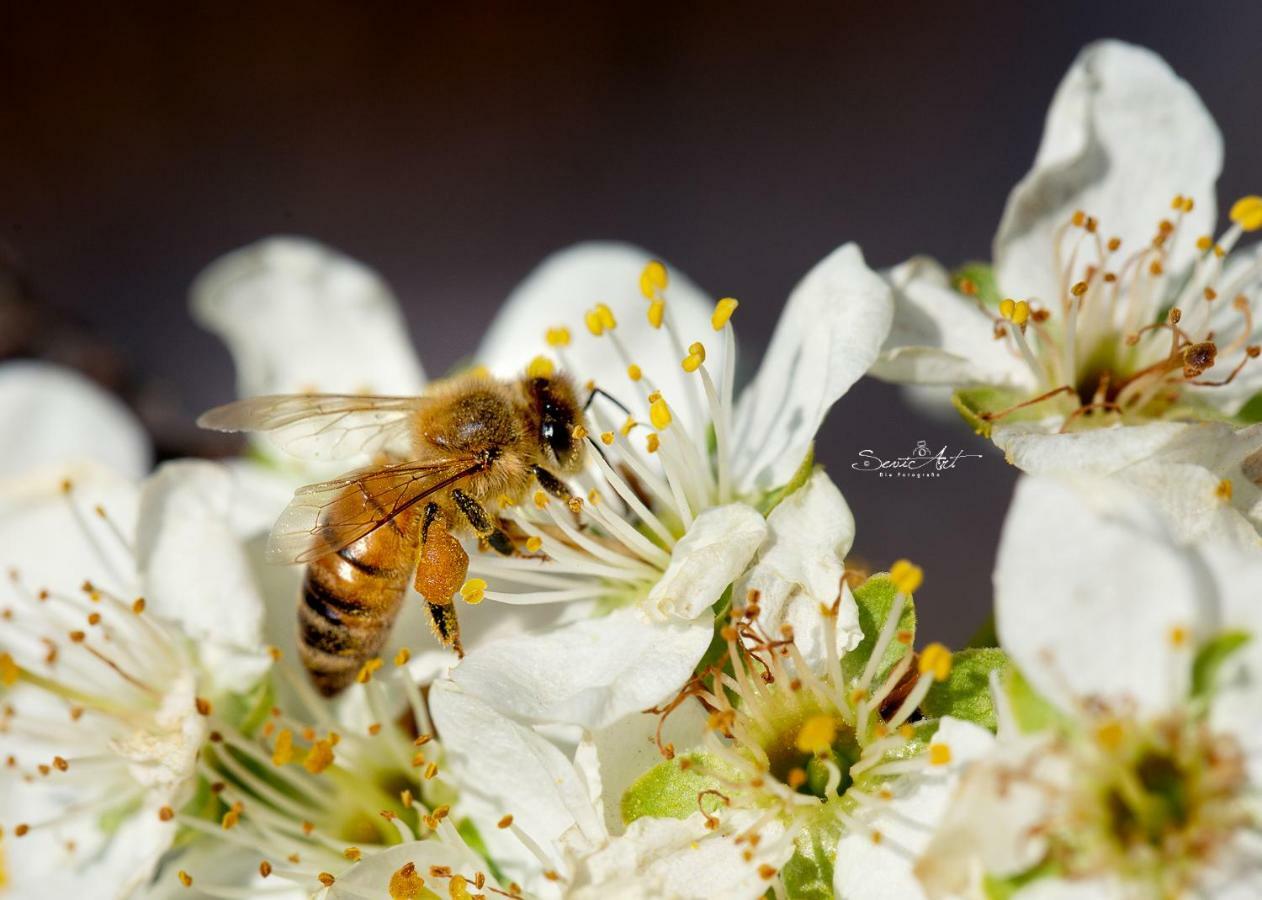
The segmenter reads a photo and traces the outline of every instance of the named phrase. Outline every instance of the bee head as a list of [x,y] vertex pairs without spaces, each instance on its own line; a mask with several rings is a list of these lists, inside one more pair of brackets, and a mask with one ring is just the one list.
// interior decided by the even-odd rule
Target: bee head
[[583,456],[583,441],[575,435],[575,427],[582,422],[582,409],[572,380],[567,376],[532,364],[523,381],[523,388],[537,427],[539,443],[547,462],[562,472],[575,472],[581,467]]

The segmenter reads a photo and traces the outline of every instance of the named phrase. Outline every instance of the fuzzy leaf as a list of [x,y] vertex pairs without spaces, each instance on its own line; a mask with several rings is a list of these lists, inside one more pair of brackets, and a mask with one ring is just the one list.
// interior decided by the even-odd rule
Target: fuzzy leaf
[[1207,696],[1213,692],[1218,673],[1227,659],[1251,640],[1252,636],[1247,631],[1225,631],[1212,639],[1199,649],[1193,662],[1192,679],[1192,697]]
[[788,496],[806,484],[814,470],[814,449],[811,445],[799,466],[786,484],[765,494],[754,504],[756,509],[765,517]]
[[947,715],[977,724],[992,731],[996,729],[996,717],[989,686],[989,673],[993,670],[1002,669],[1009,664],[1004,652],[996,648],[963,649],[953,655],[951,671],[946,679],[933,685],[921,705],[921,710],[928,716],[939,717]]
[[954,290],[962,292],[961,285],[966,280],[972,283],[975,290],[973,295],[985,305],[997,307],[1001,301],[1001,297],[992,265],[986,262],[972,261],[964,264],[951,273],[951,284]]
[[[628,824],[644,816],[671,818],[685,818],[698,810],[698,794],[703,791],[722,788],[723,782],[719,776],[733,776],[731,769],[709,755],[702,753],[691,753],[657,764],[642,775],[628,788],[621,799],[621,813],[624,822]],[[680,766],[682,760],[688,760],[687,769]],[[707,805],[706,812],[714,811]]]
[[1002,682],[1019,728],[1026,733],[1033,733],[1061,725],[1064,721],[1064,715],[1047,700],[1037,693],[1016,667],[1010,663]]
[[[841,663],[844,677],[847,682],[861,675],[873,652],[879,635],[892,608],[896,594],[895,587],[887,574],[882,573],[872,576],[853,592],[858,609],[858,622],[864,637],[858,646],[842,658]],[[879,686],[888,672],[898,661],[911,645],[903,645],[896,639],[891,641],[872,683]],[[916,618],[913,598],[909,597],[900,616],[898,630],[908,632],[914,643]]]
[[840,798],[834,798],[820,808],[795,838],[795,852],[779,873],[789,900],[830,900],[834,897],[832,885],[836,850],[844,827],[839,816],[832,814],[830,805],[841,803]]

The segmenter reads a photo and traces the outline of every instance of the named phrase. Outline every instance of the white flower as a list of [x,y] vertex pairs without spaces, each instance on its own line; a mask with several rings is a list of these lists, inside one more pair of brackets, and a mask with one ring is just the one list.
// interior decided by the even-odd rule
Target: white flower
[[983,879],[1020,888],[1016,897],[1250,896],[1262,889],[1262,850],[1257,841],[1262,748],[1256,721],[1262,704],[1262,650],[1256,639],[1262,624],[1262,562],[1219,543],[1182,543],[1171,534],[1159,512],[1131,489],[1116,482],[1032,479],[1021,483],[1003,535],[995,574],[998,635],[1023,679],[1004,685],[999,743],[993,756],[968,772],[950,813],[917,869],[932,896],[984,893]]
[[[955,402],[967,419],[993,439],[1014,465],[1039,474],[1083,466],[1101,474],[1121,473],[1160,498],[1169,481],[1198,476],[1185,458],[1197,454],[1214,459],[1194,462],[1213,483],[1229,478],[1238,490],[1233,502],[1206,491],[1195,497],[1200,516],[1229,501],[1256,526],[1262,523],[1247,458],[1262,440],[1259,427],[1244,429],[1252,449],[1227,458],[1213,449],[1257,415],[1241,409],[1262,387],[1262,362],[1256,361],[1262,336],[1254,317],[1262,276],[1255,247],[1232,252],[1242,233],[1262,227],[1262,198],[1247,197],[1230,208],[1231,225],[1217,239],[1214,186],[1221,167],[1222,149],[1218,128],[1194,91],[1151,51],[1109,40],[1085,48],[1056,92],[1034,167],[1012,191],[994,242],[993,284],[987,271],[975,266],[953,280],[931,260],[914,259],[889,273],[896,299],[895,326],[873,374],[894,381],[959,387]],[[1156,464],[1140,470],[1133,465],[1139,457]]]
[[237,697],[258,682],[269,662],[261,647],[262,605],[236,543],[226,540],[220,509],[231,500],[232,484],[226,472],[207,462],[167,466],[142,487],[96,466],[68,467],[9,481],[0,491],[0,561],[6,578],[0,588],[0,687],[4,702],[0,723],[0,790],[4,831],[2,868],[11,888],[22,896],[125,896],[145,882],[176,835],[176,812],[193,797],[199,756],[211,731],[232,714]]

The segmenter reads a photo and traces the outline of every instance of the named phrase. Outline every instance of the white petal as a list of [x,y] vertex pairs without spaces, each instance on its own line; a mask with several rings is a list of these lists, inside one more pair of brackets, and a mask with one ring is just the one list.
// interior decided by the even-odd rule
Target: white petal
[[673,549],[669,566],[649,592],[644,607],[649,616],[662,620],[691,620],[704,613],[745,570],[767,534],[768,523],[756,510],[744,504],[735,503],[707,510],[699,515]]
[[[994,745],[993,735],[978,726],[945,716],[933,741],[947,745],[952,753],[948,764],[908,778],[904,789],[894,785],[894,798],[867,820],[872,830],[859,833],[847,832],[838,843],[834,868],[834,893],[849,900],[912,900],[923,896],[912,865],[929,840],[947,810],[961,773],[969,763],[983,756]],[[872,837],[873,830],[882,836],[878,844]]]
[[199,656],[220,690],[242,691],[253,685],[270,664],[262,645],[264,606],[246,554],[233,525],[238,488],[231,470],[210,462],[182,461],[163,464],[142,488],[136,547],[147,602],[152,613],[178,623],[185,634],[199,643]]
[[[682,357],[664,330],[652,329],[647,319],[648,303],[639,291],[640,276],[647,262],[658,257],[634,245],[612,242],[588,242],[569,247],[548,257],[513,291],[496,317],[478,352],[478,359],[500,376],[514,377],[538,354],[555,355],[543,341],[547,329],[566,325],[573,342],[562,351],[580,384],[590,379],[630,407],[640,421],[648,418],[641,385],[629,381],[625,365],[607,338],[591,336],[584,323],[584,313],[602,302],[608,305],[617,319],[616,334],[632,359],[669,401],[673,410],[695,435],[700,432],[693,427],[701,409],[697,377],[685,374],[680,365]],[[706,366],[717,373],[722,365],[723,349],[709,324],[714,302],[685,275],[670,267],[666,306],[685,345],[697,339],[707,344]]]
[[1034,377],[1019,355],[1011,351],[1008,344],[994,339],[992,319],[979,308],[978,301],[960,294],[951,287],[947,273],[933,260],[918,256],[889,271],[886,276],[893,290],[894,306],[893,323],[879,359],[872,367],[871,375],[885,380],[922,385],[951,385],[989,384],[1032,389]]
[[580,777],[565,756],[553,745],[526,726],[501,715],[481,699],[466,692],[450,681],[439,681],[429,693],[430,710],[454,774],[466,789],[498,805],[498,815],[513,814],[515,824],[544,850],[555,847],[564,833],[576,827],[594,843],[603,840],[603,826]]
[[[783,621],[793,625],[797,647],[814,670],[821,671],[827,655],[819,606],[831,606],[841,592],[845,556],[852,546],[855,532],[854,518],[841,493],[822,470],[815,471],[805,485],[783,500],[767,517],[768,534],[738,596],[755,589],[759,594],[760,618],[767,633],[776,635]],[[845,613],[853,615],[853,621],[839,621],[833,653],[838,656],[856,646],[863,639],[857,623],[857,610],[851,597]]]
[[1098,218],[1103,235],[1122,237],[1124,253],[1147,245],[1161,219],[1170,216],[1171,198],[1180,193],[1195,198],[1195,208],[1182,222],[1173,258],[1185,260],[1196,237],[1211,232],[1215,223],[1215,183],[1221,167],[1222,149],[1218,128],[1192,88],[1175,75],[1161,58],[1146,49],[1114,41],[1102,41],[1083,50],[1061,84],[1052,103],[1034,167],[1011,193],[994,244],[997,281],[1005,295],[1037,298],[1050,302],[1061,296],[1054,256],[1054,233],[1078,209]]
[[17,361],[0,365],[0,478],[15,476],[34,469],[93,460],[129,477],[141,477],[149,468],[151,457],[149,442],[138,420],[120,401],[72,370],[41,362]]
[[1025,478],[1020,482],[1002,534],[995,571],[996,617],[1001,644],[1037,690],[1069,712],[1075,710],[1075,701],[1094,696],[1133,700],[1140,712],[1162,712],[1174,703],[1179,671],[1185,671],[1187,662],[1168,640],[1174,627],[1213,629],[1214,610],[1203,608],[1204,585],[1195,556],[1176,542],[1158,512],[1131,489],[1113,481]]
[[[490,890],[501,891],[500,886],[491,875],[484,860],[468,848],[434,839],[428,839],[389,847],[366,857],[338,879],[325,896],[327,900],[362,900],[366,897],[387,897],[392,876],[408,863],[412,863],[429,888],[446,895],[446,881],[432,878],[429,873],[431,867],[446,867],[449,871],[466,877],[472,887],[474,876],[478,873],[485,875],[486,893],[491,896]],[[272,896],[270,892],[259,896]]]
[[[646,817],[634,821],[623,835],[583,860],[575,879],[574,900],[661,898],[665,900],[705,900],[716,897],[753,900],[767,891],[767,882],[758,872],[760,865],[769,864],[778,869],[792,853],[793,843],[785,841],[774,856],[763,851],[747,861],[743,855],[746,845],[736,843],[735,836],[758,818],[754,812],[726,816],[719,832],[707,831],[704,817],[698,812],[684,820]],[[762,829],[760,847],[774,847],[783,827],[775,821]]]
[[893,314],[893,300],[889,284],[866,266],[858,246],[846,243],[815,266],[792,291],[756,377],[741,396],[736,417],[734,466],[739,491],[770,490],[786,483],[799,466],[828,410],[874,363],[889,332]]
[[654,705],[673,695],[688,679],[712,638],[712,621],[705,619],[687,623],[648,623],[637,609],[624,608],[604,616],[538,633],[518,635],[488,643],[469,654],[452,672],[452,679],[467,692],[477,696],[504,713],[532,722],[561,722],[594,729]]
[[198,322],[224,339],[237,367],[239,397],[313,391],[345,393],[416,394],[424,385],[424,376],[408,338],[408,331],[393,293],[375,272],[336,251],[304,238],[275,237],[241,248],[215,261],[198,276],[191,289],[193,313]]

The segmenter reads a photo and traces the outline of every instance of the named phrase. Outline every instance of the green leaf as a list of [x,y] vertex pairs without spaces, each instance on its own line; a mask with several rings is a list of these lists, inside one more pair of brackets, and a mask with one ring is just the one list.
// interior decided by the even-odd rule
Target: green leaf
[[1237,412],[1235,416],[1236,421],[1245,424],[1251,424],[1262,422],[1262,391],[1251,396],[1242,407]]
[[814,469],[814,450],[811,444],[799,466],[786,484],[765,494],[755,505],[759,512],[765,517],[788,496],[804,485],[813,473]]
[[[846,683],[862,674],[874,650],[879,635],[892,609],[897,592],[887,573],[872,576],[853,592],[858,609],[858,621],[864,638],[857,647],[842,657],[841,664]],[[905,646],[896,639],[891,641],[879,666],[873,684],[880,685],[888,672],[914,642],[916,623],[914,600],[909,596],[900,615],[898,630],[908,632],[911,640]]]
[[1236,652],[1252,639],[1252,635],[1244,631],[1234,630],[1224,632],[1212,639],[1199,649],[1193,662],[1192,677],[1192,696],[1196,698],[1208,696],[1213,692],[1219,671],[1224,663]]
[[[698,795],[705,790],[721,790],[725,781],[738,777],[737,773],[728,766],[708,754],[698,752],[683,755],[657,764],[631,784],[621,799],[621,815],[627,825],[641,817],[685,818],[698,810]],[[707,805],[706,812],[714,811]],[[686,759],[686,768],[680,765]]]
[[1064,714],[1046,699],[1036,692],[1015,665],[1009,664],[1003,682],[1006,694],[1019,728],[1024,732],[1030,733],[1063,726],[1066,720]]
[[962,649],[953,655],[950,673],[944,681],[935,683],[930,689],[920,707],[926,715],[936,717],[947,715],[977,724],[994,732],[997,722],[989,686],[990,671],[1001,670],[1009,664],[1003,651],[995,648]]
[[993,648],[999,646],[995,617],[992,611],[972,635],[965,646],[969,648]]
[[836,849],[844,827],[840,817],[834,813],[831,807],[842,802],[840,798],[834,798],[821,806],[795,838],[795,852],[779,873],[788,898],[792,900],[831,900],[834,896],[832,884]]
[[951,275],[951,287],[962,294],[962,283],[966,280],[970,281],[975,289],[973,295],[985,305],[997,307],[1001,301],[1001,297],[992,265],[982,261],[970,261],[957,268]]

